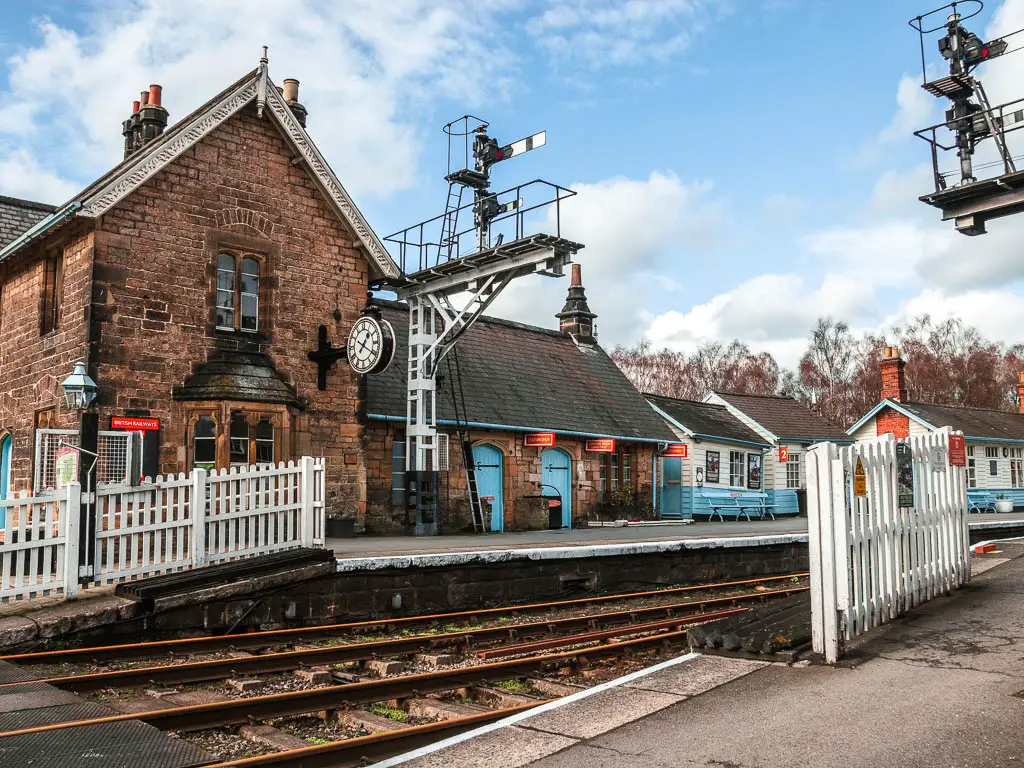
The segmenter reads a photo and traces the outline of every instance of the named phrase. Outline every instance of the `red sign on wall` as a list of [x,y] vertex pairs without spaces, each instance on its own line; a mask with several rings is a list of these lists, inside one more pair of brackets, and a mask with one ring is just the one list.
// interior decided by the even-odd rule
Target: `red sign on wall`
[[524,446],[529,447],[550,447],[555,445],[555,433],[551,432],[540,432],[538,433],[529,433],[524,436]]
[[949,438],[949,463],[953,466],[966,466],[967,460],[965,438],[962,434],[951,434]]
[[159,430],[160,422],[158,418],[120,417],[115,416],[111,418],[111,429],[119,430],[138,431],[152,431]]
[[780,446],[778,450],[779,462],[784,463],[788,462],[789,458],[789,452],[788,447],[784,446]]
[[671,444],[661,454],[662,457],[671,457],[688,458],[688,444]]
[[616,440],[611,438],[596,438],[585,440],[585,449],[587,452],[608,453],[614,453],[616,449]]

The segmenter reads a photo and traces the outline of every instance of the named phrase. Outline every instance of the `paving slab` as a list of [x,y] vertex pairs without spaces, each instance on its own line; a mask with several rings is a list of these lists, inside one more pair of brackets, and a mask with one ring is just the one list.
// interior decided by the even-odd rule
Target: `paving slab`
[[712,656],[702,656],[683,663],[660,671],[626,684],[626,687],[672,694],[689,697],[698,695],[767,666],[767,662]]
[[521,727],[582,739],[594,737],[682,701],[682,697],[668,693],[630,688],[624,686],[601,692],[523,721]]
[[544,757],[558,752],[577,743],[575,739],[556,734],[524,729],[517,726],[511,726],[465,741],[453,748],[442,750],[409,761],[403,764],[409,768],[498,768],[518,768],[529,765]]

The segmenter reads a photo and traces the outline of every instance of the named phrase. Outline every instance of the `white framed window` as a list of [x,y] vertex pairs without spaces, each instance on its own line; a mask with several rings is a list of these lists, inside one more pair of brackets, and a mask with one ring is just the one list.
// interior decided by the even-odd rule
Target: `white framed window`
[[973,446],[968,446],[967,451],[967,478],[968,488],[977,488],[976,465],[976,460],[974,456],[974,450]]
[[1024,461],[1015,458],[1010,460],[1011,488],[1024,488]]
[[744,452],[738,451],[730,451],[729,456],[729,468],[730,486],[739,487],[743,487],[745,483],[745,456]]
[[788,458],[786,465],[786,487],[789,489],[797,489],[801,488],[801,454],[790,452]]
[[986,458],[998,458],[999,453],[998,451],[998,447],[990,446],[985,446],[985,454]]

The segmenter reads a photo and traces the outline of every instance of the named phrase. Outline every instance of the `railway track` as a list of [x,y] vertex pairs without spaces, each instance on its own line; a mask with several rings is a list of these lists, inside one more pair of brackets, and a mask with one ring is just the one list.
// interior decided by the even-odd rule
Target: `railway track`
[[[221,762],[216,766],[355,766],[523,711],[581,687],[563,685],[567,674],[585,678],[588,671],[621,675],[623,666],[646,667],[653,658],[675,655],[686,640],[686,627],[742,613],[749,605],[806,591],[806,587],[791,582],[802,573],[783,576],[471,611],[251,633],[242,636],[197,638],[12,655],[2,659],[24,666],[107,663],[164,657],[164,664],[40,676],[39,681],[92,696],[93,700],[115,706],[121,693],[144,687],[183,686],[195,695],[195,685],[246,677],[273,680],[298,670],[318,671],[329,683],[262,695],[224,695],[224,690],[199,689],[214,699],[176,707],[139,697],[125,713],[1,732],[1,739],[137,720],[190,739],[218,733],[243,742],[244,726],[262,722],[286,729],[294,722],[333,722],[367,704],[397,715],[417,702],[469,702],[448,709],[481,708],[473,697],[506,684],[523,693],[488,702],[490,709],[436,722],[411,725],[365,736],[349,733],[314,739],[314,744]],[[423,653],[450,654],[450,668],[373,678],[351,673],[352,665],[393,660]],[[362,640],[366,633],[399,632],[439,626],[445,631]],[[508,624],[510,617],[557,611],[557,616]],[[227,658],[188,660],[188,654],[231,653]],[[449,631],[455,621],[491,623]],[[689,599],[666,603],[678,595]],[[280,646],[301,646],[280,652]]]
[[802,572],[782,575],[726,582],[675,587],[639,592],[594,596],[575,599],[436,614],[253,632],[227,636],[213,636],[35,652],[0,656],[0,660],[18,664],[51,664],[83,662],[117,661],[166,654],[207,653],[216,651],[257,649],[279,644],[306,643],[342,635],[379,631],[394,631],[420,625],[441,625],[458,622],[477,622],[533,613],[572,609],[615,602],[722,590],[783,582],[805,578],[810,574]]

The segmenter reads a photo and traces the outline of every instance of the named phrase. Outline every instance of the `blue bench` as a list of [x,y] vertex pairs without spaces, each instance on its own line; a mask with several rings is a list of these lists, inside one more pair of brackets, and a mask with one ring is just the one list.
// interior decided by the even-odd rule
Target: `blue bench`
[[973,513],[996,512],[995,504],[996,500],[996,494],[982,491],[972,490],[968,492],[968,512]]
[[742,516],[746,517],[748,521],[753,519],[751,513],[756,513],[758,519],[763,519],[767,516],[774,520],[774,513],[775,505],[767,505],[767,496],[764,492],[752,493],[746,493],[735,491],[704,488],[700,493],[700,497],[704,499],[710,512],[708,521],[713,521],[716,514],[724,523],[726,512],[734,513],[737,520]]

